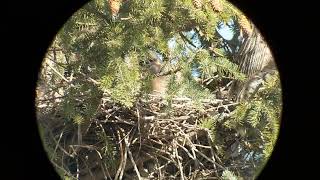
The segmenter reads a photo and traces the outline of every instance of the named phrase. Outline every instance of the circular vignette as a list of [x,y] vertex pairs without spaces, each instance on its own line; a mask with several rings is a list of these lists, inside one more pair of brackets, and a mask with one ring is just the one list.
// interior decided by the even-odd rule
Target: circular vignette
[[[107,149],[109,145],[112,146],[112,141],[116,141],[114,139],[107,139],[112,135],[122,136],[119,133],[109,134],[106,133],[104,128],[100,122],[97,122],[98,117],[94,117],[96,112],[92,112],[91,106],[95,103],[99,104],[94,108],[96,109],[101,106],[105,106],[103,108],[112,109],[111,107],[107,107],[106,104],[96,101],[97,99],[94,98],[100,97],[98,99],[111,103],[114,103],[113,106],[122,106],[126,108],[138,107],[134,103],[136,99],[134,97],[137,97],[141,90],[143,93],[154,91],[152,84],[141,83],[141,76],[145,76],[143,81],[148,82],[149,78],[155,78],[147,73],[145,74],[141,73],[145,71],[146,73],[149,65],[151,64],[152,67],[152,62],[160,62],[162,68],[165,70],[156,74],[156,77],[172,75],[170,73],[177,73],[170,80],[176,82],[169,84],[166,89],[173,95],[179,95],[179,92],[173,91],[179,88],[173,85],[183,82],[184,77],[192,77],[194,82],[211,85],[205,81],[206,79],[200,79],[204,77],[195,75],[198,73],[190,74],[191,70],[195,69],[186,69],[188,67],[187,64],[192,63],[196,65],[197,70],[207,78],[212,78],[215,74],[219,74],[219,76],[231,75],[233,76],[225,77],[226,79],[213,80],[216,86],[223,84],[226,88],[229,82],[228,79],[233,79],[235,82],[239,82],[241,89],[237,88],[238,85],[234,85],[236,95],[233,100],[233,103],[243,102],[242,99],[250,99],[252,94],[240,94],[244,92],[252,92],[250,90],[252,83],[254,81],[252,79],[248,79],[253,81],[244,81],[243,75],[245,75],[249,78],[254,74],[257,75],[259,73],[257,81],[268,78],[272,73],[265,71],[262,73],[259,71],[264,70],[265,67],[273,66],[274,69],[275,65],[269,65],[269,61],[264,63],[258,63],[256,69],[247,68],[246,63],[234,61],[229,63],[226,58],[223,57],[228,55],[223,54],[222,50],[228,51],[226,49],[220,48],[219,50],[218,46],[211,44],[210,39],[213,39],[212,34],[205,31],[205,28],[198,25],[198,26],[192,27],[197,21],[191,21],[190,23],[188,19],[183,19],[189,23],[187,26],[181,25],[177,21],[177,27],[174,28],[183,28],[178,31],[187,31],[183,33],[178,33],[181,42],[179,42],[179,39],[169,39],[166,36],[170,36],[170,32],[162,32],[164,34],[158,34],[159,29],[150,29],[150,32],[147,33],[154,35],[152,37],[148,37],[143,42],[140,42],[132,35],[132,41],[137,41],[135,43],[146,43],[142,45],[149,48],[148,51],[137,53],[136,49],[132,50],[131,46],[141,48],[141,44],[136,44],[126,41],[126,43],[123,43],[122,40],[117,41],[117,36],[109,36],[111,39],[108,39],[107,48],[114,49],[110,51],[108,55],[110,59],[107,60],[107,67],[102,67],[107,69],[99,69],[99,67],[94,67],[94,64],[89,64],[93,62],[84,60],[98,61],[94,63],[106,63],[104,58],[92,56],[89,51],[92,50],[96,56],[96,53],[99,53],[100,49],[97,50],[94,42],[87,42],[90,41],[90,33],[97,33],[97,30],[95,28],[90,29],[95,23],[90,22],[90,15],[84,16],[79,15],[83,20],[89,20],[85,22],[69,22],[70,27],[77,27],[76,31],[81,32],[79,35],[77,32],[74,32],[75,39],[68,39],[68,37],[59,37],[68,43],[64,44],[64,47],[56,46],[59,43],[59,40],[55,41],[48,51],[47,56],[53,57],[54,61],[58,59],[62,60],[60,62],[55,62],[57,64],[60,63],[60,65],[70,63],[72,61],[77,63],[73,63],[71,67],[68,68],[62,66],[62,70],[55,67],[55,65],[49,63],[46,60],[43,69],[47,68],[51,70],[46,72],[50,72],[44,75],[47,84],[50,81],[57,88],[60,85],[63,86],[69,86],[66,89],[60,88],[61,91],[57,91],[50,95],[55,99],[64,99],[53,102],[52,104],[38,104],[38,108],[49,107],[49,109],[54,107],[54,103],[60,104],[62,101],[63,108],[58,117],[64,120],[58,123],[58,125],[43,125],[52,128],[57,126],[65,128],[67,123],[72,132],[72,128],[76,128],[78,130],[71,133],[77,134],[76,140],[68,145],[76,154],[67,152],[65,147],[62,148],[58,145],[52,147],[56,147],[53,152],[55,156],[56,149],[60,148],[61,151],[72,158],[76,162],[70,162],[75,163],[77,167],[72,167],[65,171],[65,174],[74,174],[75,168],[79,170],[81,165],[80,160],[74,156],[80,156],[82,152],[84,157],[96,156],[99,155],[100,159],[105,160],[101,155],[103,149]],[[180,64],[182,70],[178,70],[173,67],[176,65],[176,62],[171,61],[171,66],[170,63],[167,63],[167,67],[165,65],[166,62],[170,62],[170,57],[166,57],[166,53],[170,54],[170,49],[161,46],[157,42],[147,43],[157,38],[158,41],[172,40],[170,44],[189,43],[194,48],[198,47],[192,41],[200,41],[201,44],[203,43],[208,50],[200,50],[192,53],[194,53],[194,62],[190,61],[183,62]],[[137,22],[129,22],[132,17],[124,13],[125,16],[121,17],[121,8],[118,7],[113,7],[117,5],[108,4],[111,11],[100,10],[105,13],[99,13],[99,10],[96,15],[105,18],[111,27],[104,27],[111,31],[111,34],[108,35],[117,35],[122,36],[119,33],[123,33],[127,30],[117,26],[124,20],[124,24],[130,27],[139,26],[139,23],[143,23],[144,21],[139,21],[139,17]],[[233,133],[234,139],[229,141],[229,147],[223,150],[216,148],[216,151],[225,151],[219,153],[223,154],[223,158],[226,159],[238,157],[241,150],[237,153],[231,148],[237,146],[236,149],[240,149],[240,142],[247,136],[247,127],[241,127],[241,119],[239,117],[233,117],[233,120],[239,120],[239,123],[234,124],[227,120],[223,125]],[[205,100],[204,97],[209,97],[211,94],[217,93],[212,97],[217,100],[225,98],[226,95],[225,92],[217,91],[215,87],[205,86],[205,88],[210,89],[207,91],[205,89],[199,89],[205,93],[200,93],[200,91],[191,91],[190,87],[197,88],[197,86],[194,84],[185,87],[185,89],[180,90],[188,95],[191,100]],[[242,13],[237,11],[235,13],[238,18],[239,36],[243,37],[245,43],[252,44],[245,40],[250,38],[252,34],[254,34],[254,26],[248,21]],[[90,133],[90,130],[96,132],[98,129],[92,130],[92,124],[99,126],[102,126],[100,135],[104,133],[104,141],[111,141],[107,143],[103,147],[92,147],[92,144],[88,144],[89,140],[85,143],[86,140],[83,139],[86,136],[82,134]],[[219,123],[218,120],[209,118],[215,114],[209,114],[208,118],[203,118],[199,120],[201,121],[200,128],[212,130],[212,132],[219,131],[210,123]],[[241,176],[241,174],[235,174],[226,167],[213,163],[213,168],[216,168],[215,166],[221,166],[220,168],[224,171],[220,174],[216,172],[216,176],[224,177]],[[194,11],[200,14],[196,15],[201,23],[201,11],[198,10],[208,10],[205,8],[210,7],[205,4],[199,5],[199,1],[194,1]],[[147,14],[139,14],[140,12],[133,12],[132,13],[137,13],[134,15],[138,16],[146,21],[151,21],[147,23],[154,23],[155,20],[157,22],[157,13],[154,14],[150,13],[155,17],[148,17]],[[247,109],[254,109],[255,107],[264,108],[258,100],[247,104],[245,103],[240,104],[244,106],[242,108]],[[138,177],[143,173],[144,167],[139,167],[133,157],[130,156],[130,160]],[[46,88],[40,85],[38,86],[38,97],[45,97],[47,92]],[[88,99],[83,99],[76,103],[75,99],[82,96],[88,96],[82,92],[87,92],[91,93],[90,96],[96,97],[88,100]],[[116,153],[114,156],[128,155],[132,154],[129,150],[122,152],[117,147],[110,147],[115,149],[120,152],[120,155]],[[250,120],[248,126],[258,127],[257,126],[260,122],[256,122],[253,118],[245,117]],[[125,78],[125,81],[123,83],[119,83],[122,80],[114,79],[114,75],[117,77],[119,76],[119,71],[124,71],[125,75],[121,76],[122,79]],[[64,96],[58,97],[58,94],[64,94],[65,91],[75,96],[66,100]],[[198,35],[198,40],[190,40],[187,33]],[[219,60],[215,60],[215,63],[209,62],[202,59],[208,59],[209,57],[213,57]],[[148,7],[139,7],[139,5],[133,2],[127,6],[136,6],[142,9]],[[92,8],[94,7],[87,5],[85,10],[92,13]],[[105,166],[104,168],[113,168],[111,164],[100,163]],[[241,71],[236,73],[235,69],[231,69],[238,66],[232,66],[237,64]],[[194,103],[194,105],[201,109],[201,101]],[[64,52],[66,45],[74,44],[69,47],[69,52]],[[43,114],[48,113],[44,110],[42,115],[38,115],[38,120],[41,121]],[[126,142],[126,140],[122,146],[129,148],[129,142]],[[72,78],[78,80],[79,84],[73,84]],[[221,8],[212,8],[214,11],[218,11],[220,14]],[[218,113],[226,113],[220,107]],[[238,60],[241,58],[248,59],[247,57],[242,57],[240,52]],[[241,114],[239,108],[233,107],[233,112],[236,109]],[[86,173],[92,175],[92,172],[89,171],[95,167],[90,167],[91,169]],[[90,77],[92,71],[97,75]],[[41,101],[48,100],[48,96],[45,99],[37,99]],[[263,41],[263,38],[255,37],[260,41]],[[205,69],[204,62],[210,69]],[[239,51],[243,50],[245,52],[245,49],[241,49],[241,44],[240,44]],[[220,68],[226,65],[229,69]],[[179,71],[183,72],[182,76],[178,74]],[[249,142],[242,143],[250,148],[250,142],[249,145],[244,144]],[[182,172],[181,166],[176,167]],[[78,44],[72,41],[80,40]],[[108,154],[108,157],[106,159],[111,158],[112,155]],[[121,174],[114,173],[115,176],[120,176]],[[187,150],[181,146],[181,149],[188,152]],[[114,69],[114,67],[119,67],[118,71]],[[129,130],[122,127],[120,130]],[[84,82],[89,83],[83,87]],[[142,163],[143,166],[149,159]],[[281,113],[277,109],[275,113]],[[95,155],[89,154],[94,151]],[[142,53],[143,56],[139,56],[139,53]],[[99,80],[91,77],[98,77]],[[259,92],[265,95],[266,92]],[[158,110],[152,109],[155,113]],[[118,121],[117,116],[113,117]],[[106,4],[102,4],[102,9]],[[140,68],[145,70],[140,72]],[[132,134],[132,139],[136,134]],[[181,103],[178,98],[178,104]],[[154,163],[148,163],[149,166]],[[149,168],[146,171],[152,171]],[[130,113],[126,112],[129,117]],[[126,8],[124,4],[124,12]],[[118,53],[117,50],[122,49]],[[110,76],[110,72],[114,73]],[[241,38],[238,40],[241,43]],[[228,73],[224,74],[225,70]],[[60,137],[65,137],[60,134]],[[84,175],[79,173],[79,176]],[[215,5],[210,4],[211,7]],[[129,21],[127,25],[125,22]],[[116,61],[109,60],[116,59]],[[177,99],[170,99],[172,101]],[[114,152],[107,152],[107,153],[114,153]],[[123,168],[122,171],[127,170]],[[95,7],[99,9],[99,6]],[[171,27],[165,27],[170,29]],[[72,28],[69,31],[73,31]],[[109,72],[105,74],[103,72]],[[277,83],[276,80],[273,83]],[[255,107],[252,107],[252,103]],[[254,115],[255,112],[251,112]],[[54,142],[59,144],[60,142]],[[178,148],[176,148],[178,154]],[[176,161],[179,164],[179,160]],[[53,155],[51,158],[54,159]]]

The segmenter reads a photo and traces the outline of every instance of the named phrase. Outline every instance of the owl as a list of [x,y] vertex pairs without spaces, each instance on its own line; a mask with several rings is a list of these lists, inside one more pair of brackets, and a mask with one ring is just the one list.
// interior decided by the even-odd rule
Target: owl
[[161,64],[159,60],[153,60],[155,61],[151,61],[150,66],[150,70],[152,74],[157,75],[151,80],[151,84],[152,94],[155,95],[164,95],[167,89],[168,79],[168,77],[166,76],[158,76],[161,70]]

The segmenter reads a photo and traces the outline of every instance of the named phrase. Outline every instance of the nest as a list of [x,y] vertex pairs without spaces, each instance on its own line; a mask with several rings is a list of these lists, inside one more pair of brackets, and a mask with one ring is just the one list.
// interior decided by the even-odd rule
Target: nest
[[[53,155],[51,155],[51,162],[61,171],[66,175],[79,179],[190,179],[217,179],[226,168],[224,166],[216,151],[212,134],[209,129],[200,126],[202,119],[214,116],[228,115],[235,104],[231,101],[217,99],[213,101],[209,100],[202,102],[202,108],[193,107],[193,101],[188,98],[174,98],[169,102],[161,97],[149,95],[149,97],[138,101],[133,108],[128,109],[116,104],[109,98],[103,98],[98,112],[94,118],[87,122],[82,123],[77,126],[73,123],[67,122],[60,117],[58,112],[52,112],[38,117],[40,124],[45,127],[45,138],[47,145],[53,149]],[[223,121],[224,118],[219,118]]]

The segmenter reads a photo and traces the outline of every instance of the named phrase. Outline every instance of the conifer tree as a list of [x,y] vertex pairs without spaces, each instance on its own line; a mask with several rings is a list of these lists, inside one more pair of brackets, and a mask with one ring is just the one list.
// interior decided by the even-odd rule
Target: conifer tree
[[[131,173],[137,177],[176,178],[180,179],[215,177],[226,179],[253,178],[262,167],[271,153],[277,137],[281,107],[281,88],[278,74],[270,76],[257,91],[249,101],[233,102],[227,93],[232,81],[246,81],[247,77],[232,58],[242,44],[240,30],[249,32],[248,21],[242,13],[225,0],[94,0],[77,11],[64,25],[49,48],[44,61],[37,92],[38,119],[44,143],[50,159],[61,176],[78,179],[95,178],[123,179]],[[152,80],[157,77],[165,77],[167,83],[166,92],[159,96],[152,95]],[[217,31],[223,25],[229,25],[235,34],[232,41],[225,40]],[[154,73],[150,70],[150,64],[155,61],[160,62],[160,72]],[[154,170],[162,166],[162,171]]]

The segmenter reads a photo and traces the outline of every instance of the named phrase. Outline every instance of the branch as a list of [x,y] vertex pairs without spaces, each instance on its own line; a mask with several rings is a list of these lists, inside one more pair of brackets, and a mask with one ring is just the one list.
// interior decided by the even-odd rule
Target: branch
[[132,155],[131,151],[130,151],[128,139],[130,138],[127,137],[124,139],[126,148],[126,153],[128,153],[130,159],[132,164],[133,164],[134,169],[137,175],[139,180],[141,180],[141,177],[139,171],[135,162]]
[[67,79],[53,67],[47,62],[45,63],[59,76],[64,80],[69,83],[69,80]]
[[194,148],[195,151],[207,160],[220,168],[224,170],[226,170],[226,168],[225,168],[211,159],[201,152],[199,150],[195,149]]
[[[105,21],[106,21],[106,24],[111,24],[112,21],[111,18],[95,9],[96,8],[90,7],[90,8],[86,6],[84,6],[83,9],[84,9],[88,12],[98,16],[99,17]],[[88,6],[90,6],[89,4]]]
[[185,35],[181,32],[179,32],[179,34],[182,38],[185,42],[186,41],[195,48],[197,48]]
[[158,75],[156,76],[165,76],[177,73],[179,71],[183,69],[180,67],[173,70],[170,70],[166,72],[161,73]]
[[42,122],[43,127],[44,125],[47,130],[48,130],[49,134],[53,140],[62,152],[69,156],[70,157],[74,158],[74,154],[71,154],[69,153],[62,147],[61,146],[57,141],[54,136],[50,128],[47,124],[43,123]]
[[54,166],[61,170],[71,178],[77,180],[77,178],[76,178],[69,172],[64,169],[66,168],[61,167],[53,161],[50,161]]
[[176,146],[177,142],[176,141],[172,142],[174,143],[174,148],[175,154],[177,158],[178,167],[180,172],[180,179],[183,180],[184,180],[184,176],[182,164],[180,161],[180,158],[178,157],[180,157],[178,153],[177,147]]

